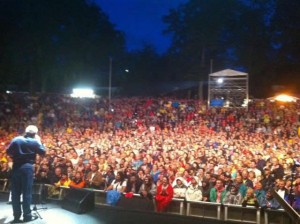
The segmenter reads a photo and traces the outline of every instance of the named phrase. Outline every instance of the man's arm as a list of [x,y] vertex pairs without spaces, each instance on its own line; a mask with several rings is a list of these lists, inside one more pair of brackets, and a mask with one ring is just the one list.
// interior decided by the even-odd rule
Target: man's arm
[[36,134],[34,138],[36,140],[37,144],[37,148],[36,153],[41,154],[39,155],[44,155],[46,153],[46,149],[45,147],[41,142],[40,136],[39,136]]

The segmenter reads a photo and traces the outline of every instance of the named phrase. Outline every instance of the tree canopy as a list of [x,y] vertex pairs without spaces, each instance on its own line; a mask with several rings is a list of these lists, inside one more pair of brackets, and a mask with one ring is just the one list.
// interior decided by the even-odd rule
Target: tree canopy
[[72,4],[67,0],[28,0],[24,1],[14,0],[7,1],[3,0],[0,7],[1,32],[0,49],[1,47],[0,75],[5,82],[1,84],[8,84],[13,83],[24,88],[33,91],[54,91],[64,86],[69,86],[78,82],[89,83],[96,83],[107,82],[107,74],[101,76],[103,71],[107,71],[108,65],[108,59],[110,55],[124,54],[125,44],[123,34],[115,29],[101,9],[92,2],[81,0],[72,0]]
[[[204,0],[192,0],[178,7],[163,18],[168,27],[165,32],[173,35],[173,42],[168,54],[173,57],[174,64],[168,69],[174,79],[184,79],[207,80],[207,76],[210,72],[229,68],[241,70],[249,73],[250,77],[250,90],[253,95],[259,96],[266,95],[270,90],[273,85],[286,85],[288,88],[293,89],[292,83],[296,83],[300,84],[300,79],[296,76],[299,71],[300,61],[299,55],[300,50],[298,41],[300,33],[299,15],[300,5],[298,1],[289,2],[280,0],[257,1],[237,0],[212,0],[208,1]],[[287,72],[289,75],[290,80],[287,80]]]

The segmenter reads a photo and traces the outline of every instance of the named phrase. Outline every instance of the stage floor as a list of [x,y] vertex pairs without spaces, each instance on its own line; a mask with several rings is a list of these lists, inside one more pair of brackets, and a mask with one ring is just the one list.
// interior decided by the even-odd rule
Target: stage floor
[[[95,223],[103,224],[110,223],[101,219],[99,215],[100,215],[99,208],[95,208],[93,211],[83,214],[77,214],[66,210],[62,208],[59,201],[50,201],[44,204],[36,204],[37,211],[40,216],[37,220],[28,222],[34,224],[59,224],[63,223],[74,224],[97,224]],[[13,220],[12,205],[7,203],[6,196],[2,196],[0,199],[0,224],[4,224],[9,223]],[[36,214],[36,211],[32,211],[33,214]]]

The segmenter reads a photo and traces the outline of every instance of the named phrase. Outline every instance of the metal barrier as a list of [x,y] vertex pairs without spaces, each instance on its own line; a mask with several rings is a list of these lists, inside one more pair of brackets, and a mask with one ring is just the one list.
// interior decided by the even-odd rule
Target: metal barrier
[[[260,208],[257,208],[253,206],[242,207],[241,205],[237,205],[225,204],[211,202],[197,201],[186,201],[183,199],[173,198],[166,212],[172,214],[176,214],[197,217],[220,220],[229,221],[234,221],[240,223],[253,223],[260,224],[262,220],[264,224],[291,224],[294,222],[292,220],[283,209],[276,210],[268,209],[264,209],[262,213]],[[95,204],[103,206],[110,206],[106,202],[106,191],[88,188],[84,188],[84,190],[91,191],[95,193]],[[145,199],[138,194],[133,194],[133,198],[126,201],[125,204],[122,202],[125,209],[128,207],[128,209],[143,209],[143,208],[135,206],[134,203],[143,203]],[[65,191],[70,188],[61,186],[59,195],[57,200],[62,200],[65,194]],[[154,198],[151,202],[155,209],[155,202]],[[42,186],[49,187],[54,185],[48,185],[46,184]],[[224,206],[224,210],[222,209]]]
[[[91,191],[95,192],[95,204],[98,205],[106,205],[104,206],[108,205],[106,203],[106,191],[102,190],[92,189],[88,189],[89,190],[93,190]],[[84,188],[86,189],[88,188]]]
[[139,194],[129,194],[123,193],[116,206],[120,208],[123,208],[127,210],[137,210],[148,211],[152,211],[154,212],[156,210],[154,204],[155,206],[155,204],[153,200],[148,198],[149,197],[143,197]]
[[0,192],[8,192],[8,179],[0,179]]
[[271,189],[271,192],[274,197],[280,204],[284,209],[286,214],[287,214],[292,221],[293,224],[300,224],[300,214],[285,200],[273,189]]
[[185,202],[184,199],[177,198],[173,198],[167,209],[166,213],[177,214],[183,215],[185,214],[184,203]]
[[[62,200],[65,194],[65,190],[68,189],[69,189],[69,187],[61,186],[56,188],[59,188],[59,192],[58,195],[53,196],[49,196],[49,194],[47,198],[53,200]],[[48,188],[47,189],[48,192],[50,188],[55,188],[55,186],[50,184],[44,184],[44,187]]]
[[44,194],[43,196],[44,189],[45,191],[44,184],[38,184],[34,183],[32,189],[32,203],[34,204],[38,204],[42,203],[43,199],[46,199],[42,197],[46,196]]
[[289,216],[287,214],[284,209],[276,209],[278,210],[270,209],[264,209],[264,224],[292,224],[293,222]]
[[238,205],[224,204],[224,220],[227,221],[238,221],[242,223],[254,223],[259,224],[261,223],[261,219],[260,208],[257,208],[253,206],[242,207],[241,205]]
[[187,216],[191,216],[207,218],[220,220],[221,218],[221,208],[222,204],[220,203],[209,202],[199,201],[187,201]]

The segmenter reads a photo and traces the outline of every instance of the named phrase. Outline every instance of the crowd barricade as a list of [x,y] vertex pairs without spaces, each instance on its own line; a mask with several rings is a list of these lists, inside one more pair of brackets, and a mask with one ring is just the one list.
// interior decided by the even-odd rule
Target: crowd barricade
[[95,193],[95,204],[98,205],[106,205],[104,206],[108,205],[106,203],[106,191],[102,190],[93,189],[89,188],[84,188],[92,191]]
[[221,218],[221,210],[222,204],[220,203],[209,202],[199,201],[187,201],[187,210],[186,215],[188,216],[192,216],[205,218],[216,219],[220,220]]
[[289,216],[287,214],[284,209],[264,209],[264,223],[267,224],[284,224],[293,223]]
[[155,204],[153,200],[146,197],[146,198],[141,196],[140,194],[132,194],[132,195],[128,197],[126,193],[123,193],[117,204],[117,207],[123,208],[129,210],[138,210],[151,211],[155,211]]
[[32,202],[33,204],[37,204],[42,203],[42,202],[44,198],[42,198],[46,195],[44,194],[43,194],[45,190],[44,185],[45,184],[40,184],[34,183],[32,189]]
[[248,206],[244,207],[240,205],[224,204],[224,220],[227,221],[237,221],[241,223],[253,223],[260,224],[261,222],[261,215],[260,208],[257,208],[253,206]]
[[[191,216],[195,217],[229,221],[233,221],[239,223],[245,223],[268,224],[286,224],[291,223],[291,220],[286,212],[282,209],[275,210],[271,209],[265,209],[261,213],[261,208],[257,208],[253,206],[244,207],[240,205],[223,204],[219,203],[199,201],[186,201],[183,199],[177,198],[173,198],[166,212],[172,214]],[[119,206],[125,209],[132,210],[139,210],[156,211],[155,206],[155,199],[151,200],[146,199],[137,194],[133,194],[131,198],[126,198],[124,193],[120,200]],[[83,188],[85,190],[94,192],[96,205],[109,206],[106,202],[106,191],[89,188]],[[57,200],[62,200],[66,194],[68,187],[61,186],[59,195]],[[43,184],[46,188],[54,185]],[[41,192],[39,187],[37,192]]]
[[68,186],[60,186],[59,196],[59,200],[62,200],[66,194],[66,191],[71,188],[67,187]]
[[[59,191],[58,195],[50,196],[52,195],[47,195],[47,198],[53,200],[62,200],[66,192],[64,191],[67,189],[68,189],[70,188],[65,186],[62,186],[58,187]],[[45,184],[42,186],[44,186],[46,191],[49,192],[49,189],[55,187],[54,185],[49,184]]]
[[0,179],[0,191],[3,192],[8,192],[8,179]]
[[166,212],[169,213],[174,214],[185,215],[185,208],[184,204],[185,200],[183,199],[177,198],[173,198],[171,202],[168,207]]

